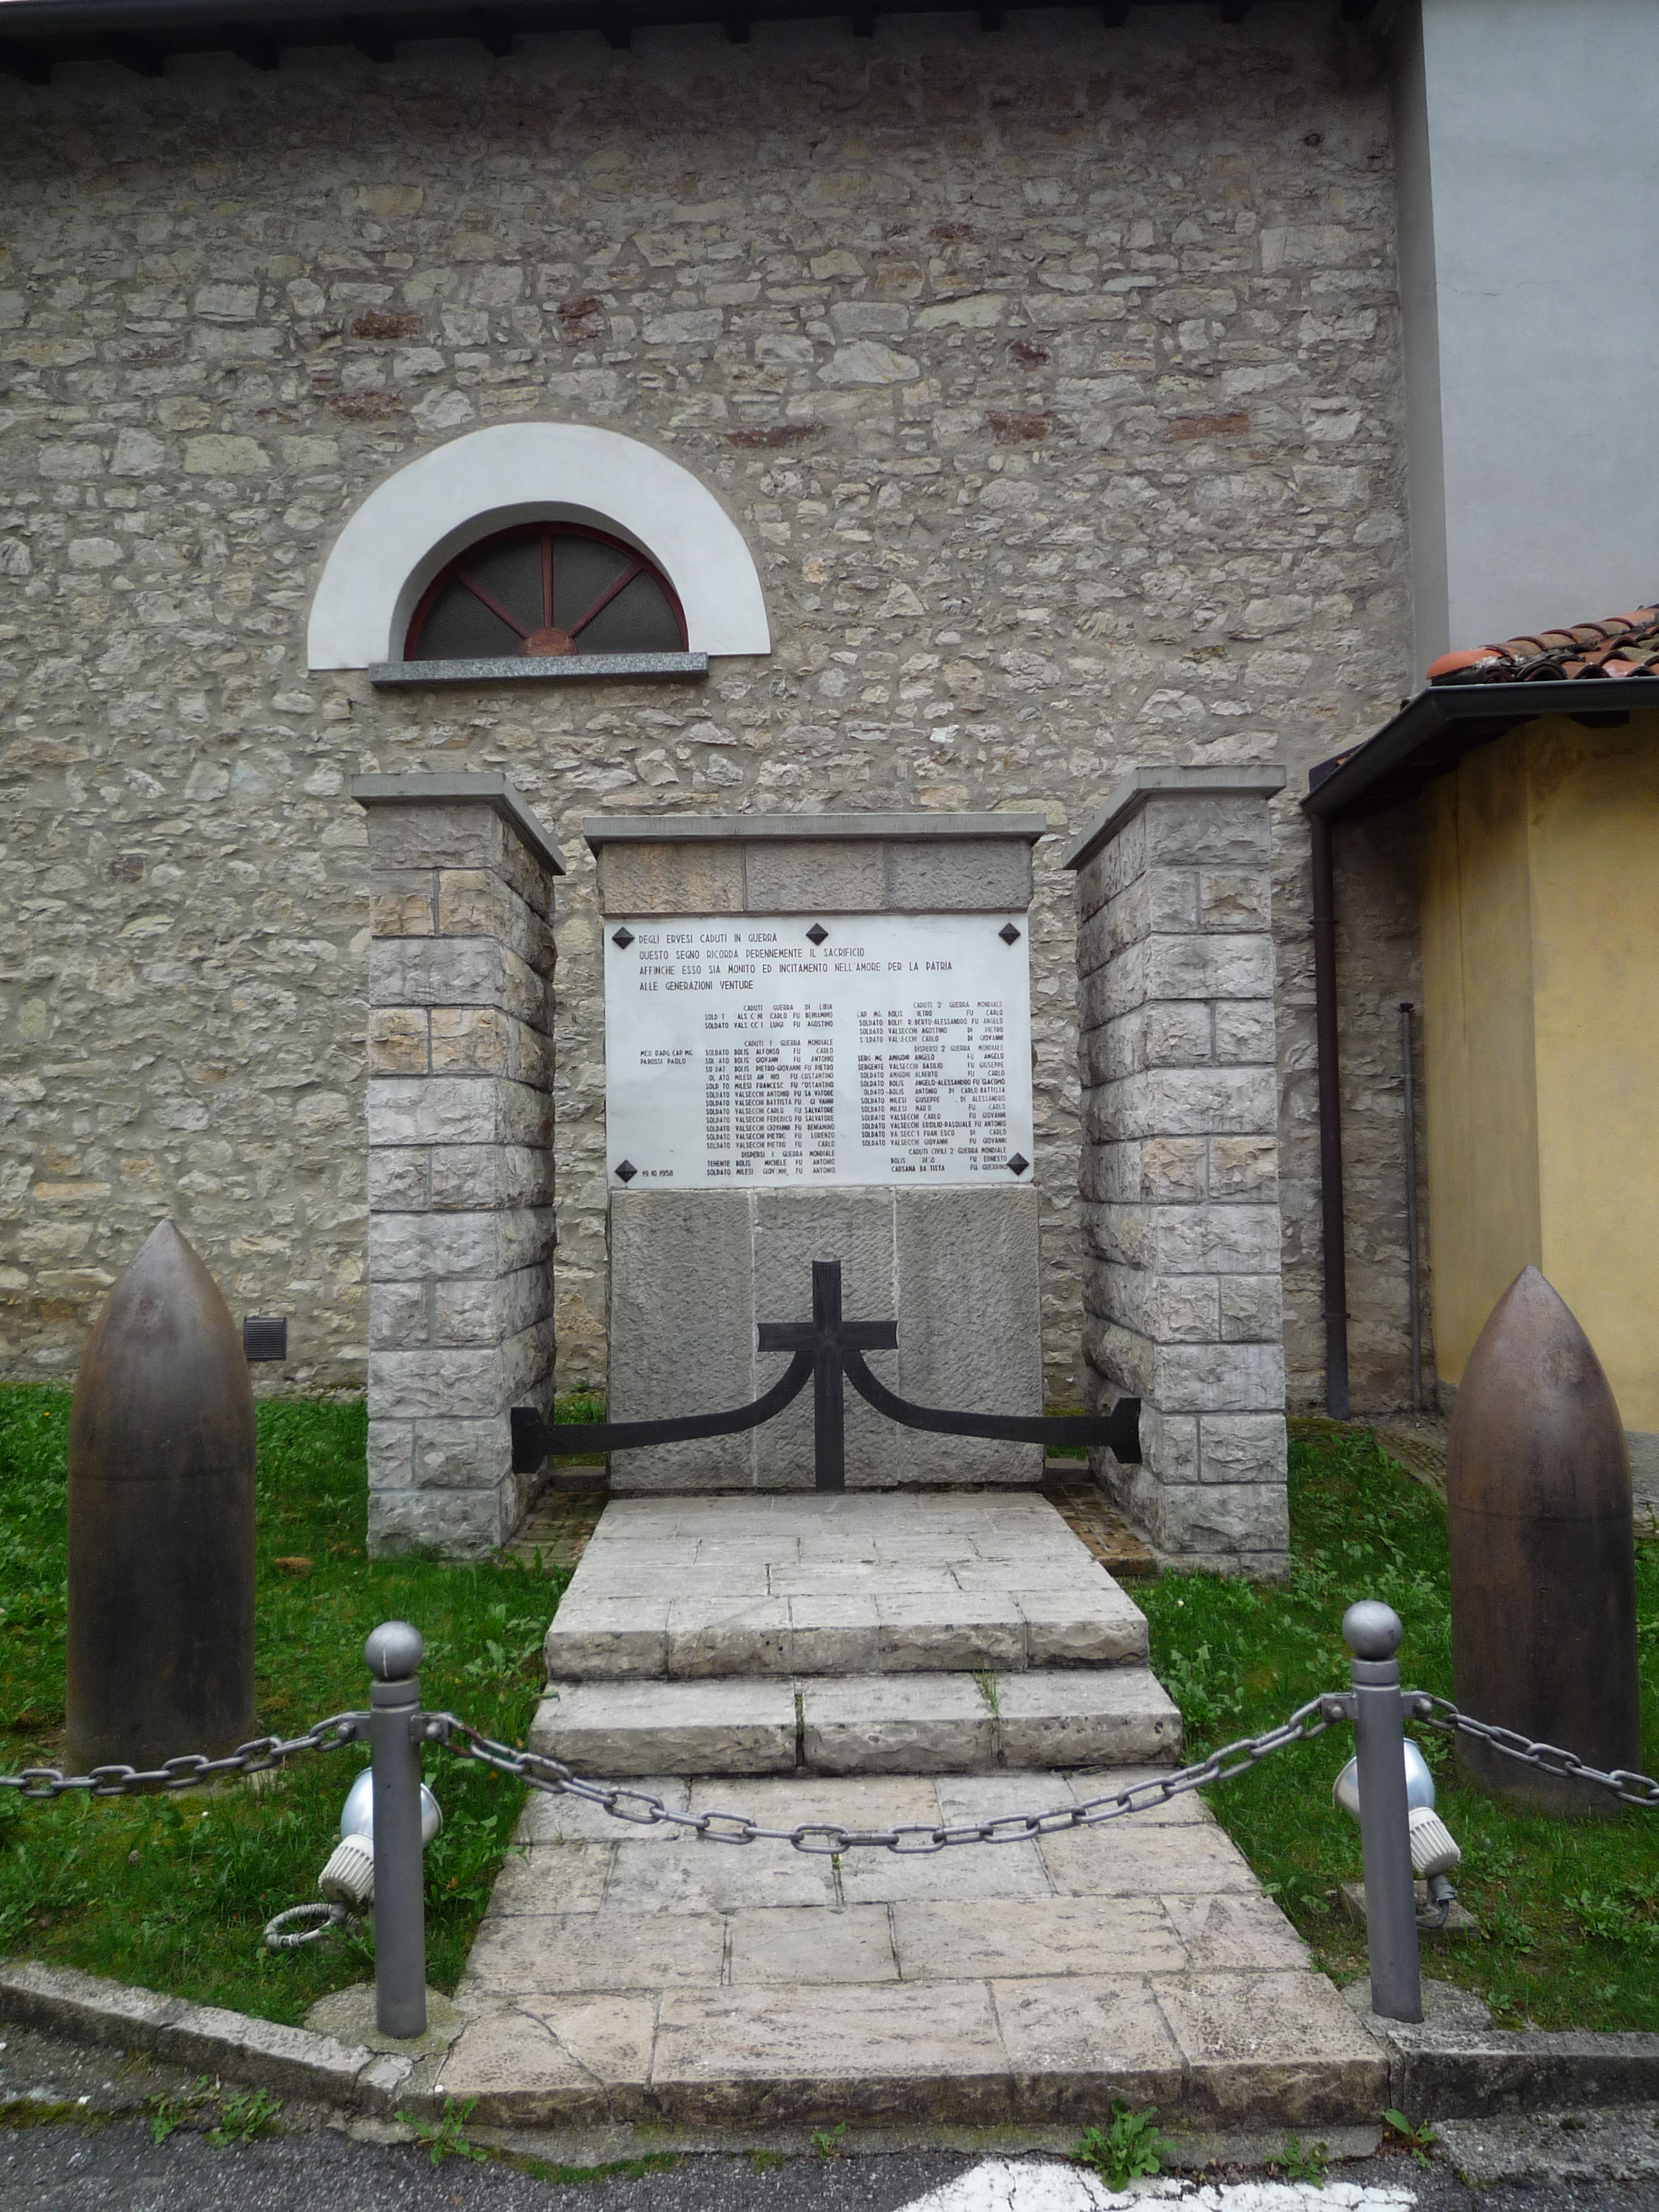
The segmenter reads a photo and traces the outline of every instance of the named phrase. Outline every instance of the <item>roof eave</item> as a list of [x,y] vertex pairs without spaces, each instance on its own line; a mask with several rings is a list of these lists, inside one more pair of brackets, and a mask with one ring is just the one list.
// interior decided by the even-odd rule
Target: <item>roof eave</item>
[[[438,38],[477,39],[496,55],[509,54],[515,37],[542,33],[599,31],[613,46],[626,46],[634,29],[709,23],[724,25],[730,38],[745,39],[750,23],[839,19],[867,35],[878,15],[973,13],[964,0],[0,0],[0,72],[34,83],[48,82],[54,62],[108,60],[152,76],[169,54],[222,51],[240,55],[260,69],[275,69],[283,48],[355,44],[375,60],[389,60],[393,41]],[[1364,21],[1378,0],[1339,0],[1345,20]],[[1094,8],[1096,0],[1012,0],[1013,6]],[[1000,27],[1002,8],[981,11],[984,29]],[[1139,0],[1140,5],[1181,6],[1188,0]]]
[[[1308,793],[1300,803],[1304,812],[1329,821],[1413,797],[1422,784],[1450,769],[1462,754],[1525,721],[1562,714],[1588,726],[1617,726],[1636,710],[1659,710],[1659,678],[1629,677],[1602,679],[1578,678],[1506,684],[1496,683],[1429,687],[1405,703],[1399,713],[1354,750],[1319,763],[1310,771]],[[1423,757],[1436,738],[1454,729],[1463,739],[1443,760]]]

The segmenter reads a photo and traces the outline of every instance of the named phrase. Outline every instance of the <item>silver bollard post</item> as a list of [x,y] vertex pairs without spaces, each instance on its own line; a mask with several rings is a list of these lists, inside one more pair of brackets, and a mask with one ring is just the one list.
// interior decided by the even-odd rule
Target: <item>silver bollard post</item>
[[396,1621],[381,1624],[367,1639],[363,1653],[374,1679],[370,1692],[374,1880],[374,1914],[377,2026],[381,2033],[404,2039],[422,2036],[427,2027],[420,1751],[410,1725],[419,1707],[418,1669],[424,1640],[413,1626]]
[[1417,1923],[1411,1858],[1398,1650],[1404,1632],[1397,1613],[1379,1601],[1362,1601],[1348,1607],[1341,1628],[1350,1649],[1367,1932],[1372,2012],[1383,2017],[1415,2023],[1423,2018]]

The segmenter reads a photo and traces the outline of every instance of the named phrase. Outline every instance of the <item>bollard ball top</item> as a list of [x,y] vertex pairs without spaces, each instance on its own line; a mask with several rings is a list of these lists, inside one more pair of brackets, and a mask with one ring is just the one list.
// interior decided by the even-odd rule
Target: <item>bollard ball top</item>
[[1380,1661],[1392,1657],[1402,1642],[1403,1628],[1398,1615],[1391,1607],[1377,1601],[1360,1601],[1350,1606],[1343,1616],[1342,1634],[1355,1656],[1364,1660]]
[[419,1631],[406,1622],[392,1621],[381,1624],[366,1639],[363,1655],[371,1672],[381,1681],[410,1680],[417,1672],[423,1652],[423,1639]]

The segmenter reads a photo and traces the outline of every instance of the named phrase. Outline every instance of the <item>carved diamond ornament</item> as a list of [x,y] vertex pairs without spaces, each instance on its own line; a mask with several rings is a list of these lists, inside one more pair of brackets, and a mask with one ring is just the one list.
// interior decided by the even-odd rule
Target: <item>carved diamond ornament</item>
[[830,933],[822,924],[815,922],[806,932],[809,940],[816,945],[821,945],[827,939]]
[[1023,1175],[1028,1170],[1030,1164],[1021,1153],[1016,1152],[1006,1163],[1010,1171],[1017,1176]]
[[614,1170],[617,1179],[625,1185],[630,1182],[639,1171],[630,1161],[625,1158]]
[[627,929],[624,925],[614,931],[611,942],[620,949],[624,950],[635,941],[633,933]]
[[1010,921],[1006,923],[998,933],[1001,940],[1006,945],[1011,946],[1020,939],[1021,933],[1018,927]]

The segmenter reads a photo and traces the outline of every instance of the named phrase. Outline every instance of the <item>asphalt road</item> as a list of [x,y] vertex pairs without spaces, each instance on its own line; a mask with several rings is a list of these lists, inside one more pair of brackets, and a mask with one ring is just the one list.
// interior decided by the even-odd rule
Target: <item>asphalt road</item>
[[[435,2168],[422,2148],[349,2138],[323,2114],[289,2108],[277,2117],[283,2131],[254,2142],[215,2143],[204,2130],[217,2115],[213,2103],[156,2144],[148,2114],[176,2108],[198,2086],[180,2070],[116,2051],[67,2044],[0,2022],[0,2212],[1091,2212],[1088,2189],[1075,2166],[1036,2157],[987,2165],[985,2154],[921,2152],[772,2160],[714,2153],[683,2156],[668,2171],[550,2183],[501,2161],[446,2157]],[[1399,2154],[1333,2166],[1328,2193],[1265,2186],[1262,2174],[1209,2172],[1182,2191],[1190,2212],[1408,2212],[1401,2192],[1411,2191],[1419,2212],[1534,2212],[1544,2206],[1575,2212],[1659,2212],[1659,2112],[1620,2114],[1597,2136],[1573,2116],[1561,2127],[1534,2120],[1498,2124],[1486,2144],[1460,2146],[1486,2158],[1488,2172],[1524,2171],[1527,2178],[1472,2190],[1439,2158],[1425,2171]],[[1640,2179],[1561,2180],[1553,2169],[1558,2156],[1594,2167],[1600,2155],[1609,2170],[1640,2173]]]
[[[502,2166],[447,2159],[434,2169],[425,2154],[407,2145],[364,2145],[327,2130],[220,2148],[198,2133],[176,2133],[158,2147],[143,2122],[124,2121],[91,2130],[71,2124],[14,2129],[0,2138],[0,2205],[12,2212],[550,2212],[603,2208],[603,2212],[895,2212],[970,2172],[979,2161],[944,2153],[796,2160],[758,2172],[744,2156],[686,2157],[670,2171],[641,2177],[553,2185]],[[1552,2206],[1566,2212],[1639,2212],[1659,2204],[1659,2181],[1629,2185],[1539,2179],[1473,2191],[1439,2162],[1425,2172],[1395,2156],[1334,2167],[1331,2182],[1412,2190],[1420,2212],[1491,2212]],[[1222,2212],[1278,2212],[1255,2176],[1211,2176]],[[1063,2189],[1070,2177],[1063,2166],[1053,2177]],[[1336,2212],[1347,2190],[1327,2197]],[[1301,2201],[1310,2209],[1321,2201],[1310,2191]],[[1296,2201],[1273,2191],[1279,2208]]]

